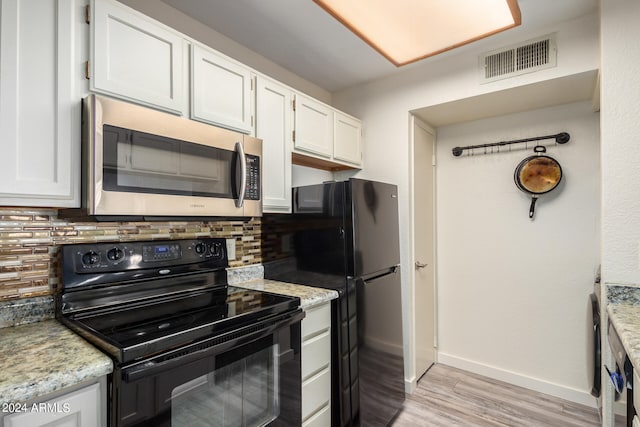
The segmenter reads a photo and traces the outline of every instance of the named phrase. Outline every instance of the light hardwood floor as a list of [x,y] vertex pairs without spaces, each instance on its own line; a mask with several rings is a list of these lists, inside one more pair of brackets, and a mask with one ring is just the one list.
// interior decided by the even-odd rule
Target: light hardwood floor
[[541,427],[562,426],[577,426],[584,427],[601,425],[598,413],[596,409],[574,403],[440,364],[433,365],[419,382],[417,389],[412,395],[408,395],[403,408],[392,424],[393,427],[440,426],[529,426]]

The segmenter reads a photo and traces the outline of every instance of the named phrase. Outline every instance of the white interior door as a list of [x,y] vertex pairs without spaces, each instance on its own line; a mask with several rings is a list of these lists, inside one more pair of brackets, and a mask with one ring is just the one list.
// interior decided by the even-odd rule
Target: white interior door
[[434,131],[414,118],[413,123],[414,145],[414,155],[413,159],[414,243],[415,339],[416,365],[416,378],[420,378],[435,361],[435,320],[436,310],[435,287],[435,267],[434,244],[435,240],[434,191]]

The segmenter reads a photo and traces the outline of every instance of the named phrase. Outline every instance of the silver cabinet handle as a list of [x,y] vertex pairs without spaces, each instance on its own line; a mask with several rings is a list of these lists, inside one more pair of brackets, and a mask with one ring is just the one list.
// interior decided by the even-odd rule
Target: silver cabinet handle
[[245,195],[246,189],[246,168],[247,168],[245,155],[242,143],[236,142],[235,146],[235,150],[237,153],[240,161],[241,171],[241,180],[239,192],[238,197],[235,202],[236,207],[238,208],[242,207]]
[[428,264],[424,263],[424,264],[418,261],[416,261],[415,264],[415,268],[418,269],[424,268],[427,267]]

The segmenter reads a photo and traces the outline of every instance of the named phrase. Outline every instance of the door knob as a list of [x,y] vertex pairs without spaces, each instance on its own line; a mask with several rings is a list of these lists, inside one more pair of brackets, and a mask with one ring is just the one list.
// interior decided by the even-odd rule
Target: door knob
[[424,268],[429,264],[424,264],[418,261],[416,261],[415,264],[415,268],[418,269]]

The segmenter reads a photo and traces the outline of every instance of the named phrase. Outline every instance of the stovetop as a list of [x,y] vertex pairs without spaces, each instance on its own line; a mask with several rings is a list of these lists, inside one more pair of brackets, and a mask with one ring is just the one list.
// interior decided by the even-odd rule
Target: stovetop
[[[230,286],[226,282],[226,254],[218,239],[131,243],[122,249],[122,257],[114,261],[108,254],[114,254],[113,244],[71,245],[63,248],[62,258],[63,272],[63,288],[57,299],[56,314],[61,321],[110,355],[119,363],[131,362],[249,326],[288,312],[297,310],[300,304],[299,298]],[[171,248],[170,262],[159,260],[144,261],[141,254],[156,254],[155,248],[161,248],[161,256],[167,258],[165,248]],[[217,254],[206,248],[216,248]]]
[[62,321],[120,362],[125,363],[153,355],[163,351],[190,344],[202,339],[218,335],[253,324],[289,311],[296,310],[300,304],[299,298],[230,286],[217,288],[187,295],[176,296],[170,300],[148,301],[142,306],[135,304],[106,311],[90,311],[64,316]]

